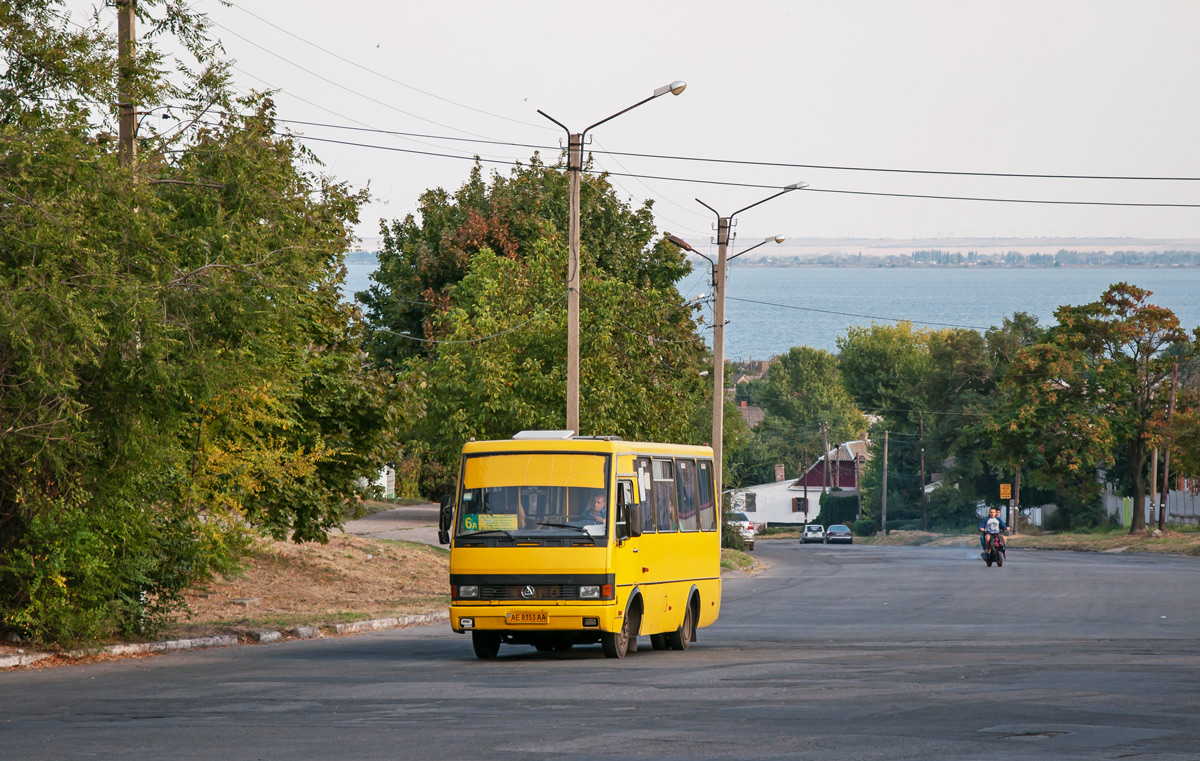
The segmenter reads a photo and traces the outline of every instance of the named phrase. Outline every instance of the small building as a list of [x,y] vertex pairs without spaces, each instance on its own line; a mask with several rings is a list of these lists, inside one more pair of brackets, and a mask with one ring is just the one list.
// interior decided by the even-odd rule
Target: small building
[[[821,493],[838,489],[843,494],[857,494],[862,464],[870,460],[869,441],[856,440],[837,445],[808,467],[803,475],[793,480],[784,479],[771,483],[734,490],[732,497],[734,509],[745,513],[752,523],[768,526],[800,526],[816,520],[819,514]],[[826,461],[830,467],[826,476]]]

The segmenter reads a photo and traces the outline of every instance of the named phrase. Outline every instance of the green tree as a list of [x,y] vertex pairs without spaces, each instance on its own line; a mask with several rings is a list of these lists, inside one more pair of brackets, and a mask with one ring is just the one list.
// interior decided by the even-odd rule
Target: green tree
[[270,100],[260,95],[232,101],[204,33],[204,20],[179,3],[145,0],[136,6],[147,37],[172,34],[197,56],[198,72],[171,76],[153,42],[140,43],[133,90],[146,109],[168,97],[196,118],[168,135],[145,134],[134,166],[120,166],[109,134],[116,113],[91,104],[113,102],[113,46],[95,26],[74,27],[62,18],[60,2],[0,4],[0,31],[7,68],[0,75],[0,178],[0,533],[0,626],[46,641],[68,642],[153,626],[180,607],[186,586],[235,561],[249,525],[300,540],[321,538],[354,508],[366,478],[396,449],[391,431],[403,410],[404,393],[367,364],[354,311],[339,303],[338,285],[362,195],[312,170],[314,160],[276,127]]
[[[460,447],[471,438],[505,438],[524,428],[560,428],[565,405],[565,302],[566,240],[557,223],[566,224],[566,186],[563,169],[547,167],[535,160],[485,184],[477,167],[456,195],[431,190],[422,197],[421,223],[413,217],[385,228],[385,246],[373,287],[363,294],[373,326],[372,350],[378,361],[393,364],[408,383],[421,387],[425,402],[422,417],[404,430],[405,453],[422,461],[422,491],[431,496],[450,488]],[[703,404],[707,352],[696,330],[692,308],[685,305],[673,284],[687,266],[676,249],[655,238],[648,206],[633,210],[617,198],[602,176],[586,181],[582,234],[580,434],[699,443],[707,441],[711,421],[696,412]]]
[[844,384],[861,410],[875,417],[872,439],[872,457],[863,471],[863,514],[879,519],[881,510],[884,431],[889,433],[888,464],[888,522],[919,520],[921,516],[921,493],[920,465],[921,449],[920,425],[930,408],[928,383],[932,372],[930,349],[931,331],[915,329],[908,321],[892,325],[873,324],[868,328],[854,327],[838,340],[839,360]]
[[785,472],[797,475],[823,452],[826,437],[831,446],[858,437],[866,431],[867,423],[843,384],[837,357],[827,351],[805,347],[794,347],[773,361],[764,378],[739,391],[739,397],[763,406],[766,415],[749,440],[733,453],[733,475],[750,483],[763,483],[774,480],[774,464],[784,463]]
[[[1166,383],[1172,360],[1166,353],[1169,348],[1190,357],[1195,350],[1172,311],[1149,303],[1150,292],[1123,282],[1109,287],[1099,301],[1079,306],[1062,306],[1055,312],[1059,325],[1050,331],[1045,340],[1020,352],[1009,375],[1006,404],[996,415],[990,429],[999,449],[1043,461],[1042,479],[1057,479],[1070,497],[1089,499],[1098,489],[1090,475],[1097,466],[1123,456],[1130,475],[1134,505],[1144,504],[1146,453],[1160,440],[1165,409]],[[1131,532],[1145,531],[1143,511],[1135,510]]]

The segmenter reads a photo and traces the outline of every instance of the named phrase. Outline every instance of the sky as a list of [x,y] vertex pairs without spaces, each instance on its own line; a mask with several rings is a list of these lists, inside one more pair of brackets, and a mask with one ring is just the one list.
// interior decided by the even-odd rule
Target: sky
[[[796,167],[802,165],[989,173],[1200,178],[1200,98],[1194,97],[1200,74],[1200,4],[1194,0],[1007,0],[1003,3],[960,0],[778,0],[576,3],[529,1],[390,2],[287,0],[194,0],[231,58],[238,90],[277,90],[278,114],[324,162],[325,171],[373,194],[357,230],[369,249],[382,220],[399,220],[416,209],[419,194],[430,188],[458,189],[479,153],[487,171],[507,172],[539,147],[548,160],[555,160],[566,133],[537,113],[541,109],[576,132],[648,97],[657,87],[682,79],[687,90],[652,100],[589,132],[596,167],[611,171],[617,191],[635,205],[653,198],[659,226],[692,241],[708,241],[716,217],[697,198],[727,216],[799,180],[810,185],[735,216],[742,246],[779,233],[793,238],[1102,237],[1200,239],[1200,181],[1171,181],[966,177]],[[1191,204],[1198,208],[1084,206],[876,197],[835,191],[1101,202]],[[612,155],[608,151],[790,165],[770,166]],[[84,15],[92,2],[68,0],[67,9]]]

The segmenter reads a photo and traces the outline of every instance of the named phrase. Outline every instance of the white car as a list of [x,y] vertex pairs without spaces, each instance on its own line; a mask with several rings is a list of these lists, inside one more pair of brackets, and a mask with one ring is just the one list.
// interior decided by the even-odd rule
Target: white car
[[755,524],[749,520],[745,514],[740,512],[733,512],[729,514],[731,522],[738,525],[747,551],[753,551],[756,528]]
[[804,527],[801,539],[803,544],[812,542],[823,543],[825,539],[825,529],[819,524],[809,524]]

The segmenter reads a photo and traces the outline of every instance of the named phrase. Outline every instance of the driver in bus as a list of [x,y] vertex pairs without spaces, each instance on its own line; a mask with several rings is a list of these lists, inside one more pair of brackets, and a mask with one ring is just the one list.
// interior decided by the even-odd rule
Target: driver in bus
[[604,494],[596,494],[592,500],[583,516],[583,520],[587,523],[602,526],[606,524],[606,508]]

